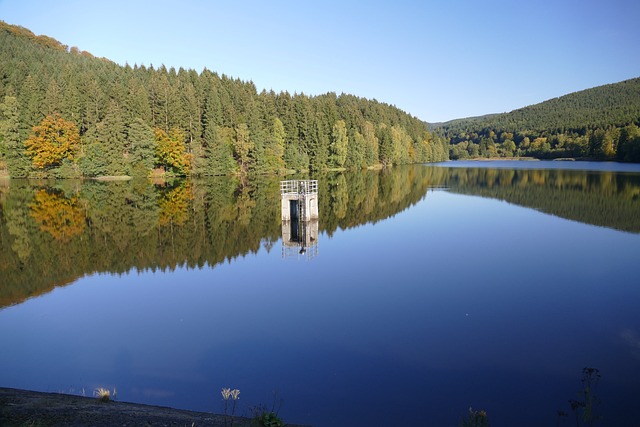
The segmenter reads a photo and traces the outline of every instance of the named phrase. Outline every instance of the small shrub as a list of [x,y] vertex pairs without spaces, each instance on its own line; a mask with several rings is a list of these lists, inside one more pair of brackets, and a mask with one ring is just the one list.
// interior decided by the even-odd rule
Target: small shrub
[[486,411],[482,410],[478,411],[473,410],[470,406],[467,417],[462,419],[458,427],[489,427],[489,423]]
[[264,411],[259,415],[253,418],[252,426],[257,427],[282,427],[286,424],[273,412],[268,412]]
[[[595,393],[601,376],[597,368],[585,367],[582,371],[582,388],[579,393],[581,399],[577,400],[573,399],[569,400],[570,407],[575,416],[576,422],[576,426],[580,426],[582,422],[586,425],[593,426],[596,421],[602,420],[602,416],[596,415],[597,409],[600,402]],[[564,418],[568,418],[568,414],[562,410],[558,410],[558,423]]]

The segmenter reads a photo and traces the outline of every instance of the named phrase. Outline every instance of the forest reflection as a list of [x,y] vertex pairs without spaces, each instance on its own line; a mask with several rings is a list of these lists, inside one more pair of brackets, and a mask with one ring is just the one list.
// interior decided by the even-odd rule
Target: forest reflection
[[[204,180],[153,182],[138,180],[111,182],[63,180],[57,181],[39,181],[13,180],[0,183],[0,307],[11,305],[93,273],[125,273],[131,270],[170,270],[180,266],[195,268],[210,266],[264,249],[270,252],[282,236],[279,177],[263,178],[247,181],[225,177]],[[495,198],[574,220],[636,233],[640,231],[640,175],[627,173],[541,170],[469,168],[448,168],[428,166],[408,166],[379,171],[333,173],[317,176],[319,189],[319,231],[329,237],[338,230],[383,220],[415,204],[424,198],[430,188],[447,188],[452,192]]]
[[[178,180],[156,183],[143,180],[106,182],[62,180],[54,181],[39,181],[13,180],[0,183],[0,278],[0,307],[18,303],[31,296],[38,295],[92,273],[125,273],[131,270],[172,270],[179,266],[199,268],[257,252],[262,247],[269,252],[282,237],[280,202],[280,177],[266,177],[245,181],[227,177],[219,177],[203,180]],[[384,219],[420,201],[430,186],[435,172],[441,176],[444,172],[424,167],[404,167],[381,171],[368,171],[344,174],[336,173],[319,176],[319,232],[330,236],[339,228],[344,229]]]
[[640,174],[636,173],[549,169],[503,169],[481,168],[451,168],[444,183],[452,192],[498,199],[575,221],[636,233],[640,233]]

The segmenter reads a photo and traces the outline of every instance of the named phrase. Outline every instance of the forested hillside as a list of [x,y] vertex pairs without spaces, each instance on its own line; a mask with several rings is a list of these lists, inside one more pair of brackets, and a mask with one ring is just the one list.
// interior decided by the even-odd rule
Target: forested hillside
[[452,159],[483,157],[533,156],[539,158],[554,158],[563,157],[640,162],[640,77],[618,83],[606,85],[574,93],[507,113],[452,121],[431,126],[443,134],[451,144],[450,153]]
[[329,93],[318,96],[260,91],[253,84],[205,69],[199,73],[193,70],[148,66],[121,66],[103,58],[98,58],[75,47],[70,48],[49,37],[36,35],[24,28],[0,22],[0,168],[14,177],[146,176],[152,173],[195,176],[254,173],[278,173],[290,168],[299,171],[365,167],[444,160],[448,158],[447,141],[432,137],[424,123],[393,106],[351,95]]

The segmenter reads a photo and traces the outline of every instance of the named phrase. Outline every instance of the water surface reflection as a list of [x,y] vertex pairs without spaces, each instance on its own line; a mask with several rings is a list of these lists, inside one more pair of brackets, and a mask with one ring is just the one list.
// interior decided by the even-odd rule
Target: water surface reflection
[[640,380],[638,349],[640,291],[633,266],[640,251],[638,173],[469,169],[421,166],[361,173],[318,176],[319,237],[323,253],[309,262],[284,262],[280,250],[282,227],[279,179],[243,183],[229,179],[151,184],[144,182],[94,183],[13,181],[0,189],[0,290],[1,385],[50,391],[117,386],[119,399],[220,412],[219,388],[230,387],[242,390],[241,412],[258,403],[270,404],[274,388],[285,399],[281,415],[288,421],[324,426],[415,425],[454,426],[470,407],[487,409],[492,425],[555,425],[558,408],[568,411],[567,400],[575,398],[584,366],[598,367],[603,377],[598,390],[603,425],[633,425]]

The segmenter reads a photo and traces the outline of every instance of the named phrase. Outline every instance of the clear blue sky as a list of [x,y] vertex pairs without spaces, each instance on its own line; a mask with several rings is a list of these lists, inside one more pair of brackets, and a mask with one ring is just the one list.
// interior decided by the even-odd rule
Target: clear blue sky
[[433,122],[511,110],[579,90],[640,76],[640,0],[501,0],[367,1],[243,0],[207,1],[203,0],[89,1],[0,0],[0,19],[52,37],[65,44],[120,63],[139,64],[201,70],[205,67],[218,73],[254,82],[260,92],[262,88],[316,95],[330,91],[348,93],[392,104],[425,121]]

